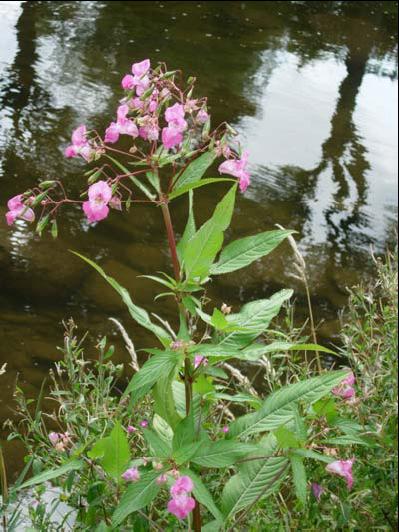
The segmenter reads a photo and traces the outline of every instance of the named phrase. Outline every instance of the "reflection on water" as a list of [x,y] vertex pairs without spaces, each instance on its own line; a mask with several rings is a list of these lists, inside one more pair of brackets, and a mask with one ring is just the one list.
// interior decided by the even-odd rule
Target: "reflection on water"
[[[102,130],[118,101],[120,78],[132,61],[150,57],[152,61],[165,60],[171,68],[181,67],[185,73],[198,75],[200,93],[208,94],[214,121],[231,121],[243,135],[251,153],[253,185],[238,202],[235,220],[229,239],[272,228],[275,222],[297,230],[299,243],[309,263],[318,318],[327,320],[320,332],[327,340],[333,336],[336,311],[346,300],[345,287],[358,281],[367,271],[369,245],[381,250],[391,239],[397,213],[397,49],[397,7],[395,2],[80,2],[0,2],[0,215],[3,219],[6,199],[29,186],[38,177],[62,176],[70,189],[78,189],[83,165],[62,159],[62,150],[75,124],[86,122]],[[0,379],[0,422],[9,415],[8,403],[17,372],[28,391],[34,395],[51,363],[59,356],[55,348],[61,337],[61,319],[72,315],[82,328],[90,327],[92,340],[101,332],[116,336],[106,318],[115,315],[127,324],[138,345],[147,345],[152,341],[130,322],[118,298],[94,275],[68,254],[67,248],[77,249],[95,259],[130,289],[136,301],[153,312],[154,285],[136,278],[140,273],[168,268],[167,244],[156,211],[137,207],[128,214],[112,216],[109,222],[89,229],[78,210],[66,212],[59,240],[38,239],[22,221],[10,230],[0,221],[0,366],[7,361],[9,372]],[[236,305],[248,298],[263,297],[283,285],[296,288],[299,314],[302,310],[302,288],[292,280],[288,248],[283,246],[280,251],[243,272],[218,279],[211,287],[214,297]],[[197,195],[196,203],[204,219],[215,203],[214,193],[202,189]],[[177,230],[182,230],[187,207],[182,199],[174,208]],[[170,320],[174,308],[167,303],[162,313]],[[123,347],[116,338],[118,358],[124,359]]]

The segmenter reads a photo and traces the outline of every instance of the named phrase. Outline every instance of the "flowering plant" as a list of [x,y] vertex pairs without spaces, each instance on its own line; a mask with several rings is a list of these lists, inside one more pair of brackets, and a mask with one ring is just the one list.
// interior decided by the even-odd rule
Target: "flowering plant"
[[[234,241],[223,248],[224,234],[231,222],[237,188],[244,192],[250,184],[247,151],[242,151],[233,128],[224,123],[212,131],[206,98],[194,97],[195,78],[189,78],[185,84],[179,71],[168,71],[163,63],[152,69],[148,59],[132,65],[132,73],[124,76],[121,83],[125,92],[115,116],[103,135],[82,125],[72,133],[72,142],[65,150],[66,157],[79,157],[94,165],[86,173],[88,187],[79,199],[69,198],[60,180],[47,181],[11,199],[8,204],[7,223],[12,224],[18,219],[36,223],[39,234],[50,224],[53,235],[57,235],[57,216],[66,205],[80,205],[89,223],[97,223],[109,217],[111,210],[128,210],[135,202],[146,202],[162,209],[174,273],[146,276],[163,287],[159,297],[171,297],[175,302],[179,326],[176,330],[163,319],[156,324],[146,311],[135,304],[126,289],[90,259],[78,255],[96,270],[120,295],[134,320],[153,334],[156,347],[144,350],[149,356],[141,368],[135,363],[136,372],[122,394],[111,418],[104,418],[100,433],[93,439],[89,426],[80,428],[81,441],[79,446],[69,431],[48,433],[49,444],[57,454],[59,463],[55,471],[41,473],[21,486],[31,486],[46,480],[64,476],[88,467],[99,482],[115,492],[108,509],[94,505],[90,521],[97,524],[104,518],[104,528],[128,526],[135,514],[150,506],[164,489],[170,489],[166,509],[179,520],[191,519],[194,530],[202,530],[204,515],[211,519],[208,530],[227,529],[242,522],[252,506],[278,489],[290,470],[299,500],[305,505],[307,484],[304,460],[313,459],[327,463],[327,471],[345,477],[350,488],[352,484],[352,458],[344,461],[314,450],[307,442],[313,426],[317,426],[326,400],[331,401],[331,391],[338,397],[352,398],[354,380],[345,370],[327,372],[281,388],[262,400],[240,393],[227,394],[229,380],[224,370],[230,358],[252,363],[269,354],[298,350],[330,351],[318,345],[277,341],[267,344],[262,339],[272,320],[292,294],[292,290],[282,290],[269,298],[249,302],[236,312],[226,305],[220,309],[211,307],[205,296],[206,285],[212,277],[236,271],[267,255],[293,232],[283,229],[268,231]],[[193,189],[219,183],[229,184],[229,190],[217,205],[211,218],[198,228],[195,223]],[[185,194],[189,195],[188,221],[182,237],[177,243],[169,208],[170,202]],[[151,406],[150,417],[135,425],[121,425],[122,412],[138,410],[143,402]],[[223,490],[215,496],[207,486],[206,479],[214,471],[221,472]],[[247,403],[248,411],[243,417],[231,412],[228,404]],[[231,177],[204,177],[208,169],[219,158],[218,173]],[[221,429],[209,422],[218,411]]]

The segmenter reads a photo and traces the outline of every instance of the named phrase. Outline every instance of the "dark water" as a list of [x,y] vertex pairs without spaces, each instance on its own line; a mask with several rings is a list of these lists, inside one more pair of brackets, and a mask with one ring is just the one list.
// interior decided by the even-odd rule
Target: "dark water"
[[[370,244],[380,251],[392,240],[397,216],[397,48],[397,3],[389,2],[0,2],[0,367],[7,361],[7,373],[0,377],[0,422],[10,415],[11,394],[16,375],[31,396],[35,396],[49,367],[59,356],[55,346],[62,342],[62,318],[73,316],[82,329],[90,328],[92,340],[104,332],[118,344],[116,359],[126,359],[123,348],[107,318],[114,315],[124,322],[139,347],[150,341],[130,320],[120,302],[95,274],[68,253],[70,247],[93,258],[130,290],[136,302],[154,311],[155,286],[136,275],[169,268],[167,243],[158,211],[137,206],[128,214],[114,214],[107,222],[89,229],[78,210],[65,211],[60,237],[55,243],[49,235],[39,239],[22,221],[9,230],[3,221],[6,199],[29,187],[38,178],[62,177],[70,189],[79,189],[83,164],[64,160],[61,153],[74,126],[83,122],[102,129],[110,118],[120,95],[119,81],[132,62],[145,58],[166,61],[171,69],[180,68],[199,77],[198,92],[208,95],[214,122],[229,120],[242,134],[251,154],[252,187],[239,199],[229,239],[272,228],[275,222],[297,230],[300,246],[308,263],[317,318],[326,320],[319,332],[326,341],[335,338],[337,310],[346,303],[346,288],[368,274]],[[286,245],[272,256],[243,272],[219,278],[210,288],[214,298],[234,305],[251,298],[263,297],[283,286],[295,287],[299,317],[303,311],[303,289],[292,277],[291,254]],[[196,199],[200,220],[204,220],[216,202],[215,192],[201,190]],[[172,210],[178,232],[183,226],[186,206],[182,199]],[[170,319],[174,307],[165,303],[162,316]],[[7,445],[8,458],[11,463],[18,447]]]

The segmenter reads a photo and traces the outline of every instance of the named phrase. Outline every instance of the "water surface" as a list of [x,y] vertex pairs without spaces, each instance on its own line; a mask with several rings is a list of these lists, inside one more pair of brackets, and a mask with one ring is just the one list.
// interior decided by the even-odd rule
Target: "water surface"
[[[381,252],[392,240],[397,217],[397,3],[389,2],[0,2],[0,366],[7,361],[7,375],[0,377],[0,422],[10,416],[11,394],[17,376],[30,396],[35,396],[48,369],[60,356],[56,348],[62,341],[62,320],[72,315],[83,331],[89,327],[91,341],[104,332],[117,344],[116,360],[126,360],[124,349],[107,317],[121,318],[138,346],[152,344],[149,338],[131,322],[121,303],[97,276],[66,251],[73,248],[94,259],[130,290],[136,302],[154,312],[155,285],[136,276],[169,267],[167,244],[158,210],[135,206],[129,214],[113,214],[107,222],[90,229],[78,209],[65,212],[58,241],[46,235],[40,240],[23,221],[8,229],[4,223],[5,201],[40,178],[61,177],[72,191],[81,187],[83,164],[64,160],[62,152],[75,125],[85,122],[102,130],[113,115],[120,94],[119,81],[132,62],[148,57],[198,77],[198,92],[207,95],[215,124],[226,119],[240,131],[250,151],[253,185],[239,200],[228,240],[273,228],[275,223],[298,230],[298,243],[308,263],[317,318],[325,321],[319,331],[323,341],[332,341],[337,331],[337,311],[346,302],[347,288],[368,275],[370,246]],[[304,314],[303,288],[293,278],[291,251],[285,244],[272,256],[243,271],[217,279],[210,288],[214,298],[237,306],[245,300],[267,296],[284,285],[296,289],[298,319]],[[215,192],[203,189],[195,195],[200,221],[204,220],[215,204]],[[184,199],[172,209],[178,233],[182,231],[187,210]],[[173,306],[167,303],[161,311],[166,319],[173,315]],[[18,447],[7,445],[8,459],[12,461]]]

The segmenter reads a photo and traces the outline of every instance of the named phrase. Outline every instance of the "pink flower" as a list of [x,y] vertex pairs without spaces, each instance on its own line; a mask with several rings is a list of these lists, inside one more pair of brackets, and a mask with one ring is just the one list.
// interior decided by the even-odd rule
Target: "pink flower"
[[140,426],[143,428],[147,428],[149,424],[147,420],[144,420],[140,422]]
[[222,432],[226,434],[229,433],[230,430],[228,426],[224,426],[222,429]]
[[127,430],[128,434],[132,434],[136,432],[137,430],[134,426],[130,425],[129,425],[126,430]]
[[186,518],[195,507],[195,500],[191,497],[184,493],[174,497],[169,501],[168,506],[168,511],[174,515],[181,520]]
[[98,181],[98,182],[90,186],[88,192],[89,200],[83,203],[83,209],[89,222],[91,223],[103,220],[108,216],[109,212],[108,204],[111,200],[112,196],[112,191],[110,186],[104,181]]
[[194,485],[190,477],[186,476],[182,476],[177,479],[175,483],[172,487],[170,492],[171,492],[172,497],[174,497],[182,494],[186,494],[192,492],[194,488]]
[[130,90],[134,88],[135,84],[134,77],[131,75],[130,74],[126,74],[123,78],[121,82],[121,85],[124,90]]
[[134,63],[132,66],[132,73],[136,76],[140,77],[144,75],[149,71],[150,67],[150,59],[146,59],[138,63]]
[[312,483],[311,485],[312,493],[319,503],[321,498],[321,497],[324,492],[325,492],[324,488],[320,485],[316,483]]
[[244,152],[241,159],[230,159],[224,162],[220,165],[218,169],[220,174],[230,174],[239,179],[239,184],[241,192],[245,192],[250,184],[250,176],[246,169],[247,164],[248,160],[248,152]]
[[145,102],[143,101],[138,97],[134,97],[128,101],[128,105],[133,109],[135,110],[144,108]]
[[209,115],[205,109],[201,109],[197,114],[196,119],[199,124],[203,124],[208,121]]
[[353,373],[354,372],[350,372],[346,378],[341,382],[339,386],[335,387],[332,391],[333,394],[341,398],[345,401],[349,402],[355,398],[356,392],[353,386],[355,382],[355,377]]
[[122,475],[121,475],[124,480],[128,482],[135,482],[139,480],[140,480],[140,474],[139,470],[135,467],[127,469]]
[[67,158],[76,157],[80,154],[86,161],[90,161],[96,151],[93,147],[91,147],[87,139],[87,131],[85,125],[81,125],[73,131],[72,136],[72,144],[65,149],[64,153]]
[[158,485],[162,485],[166,483],[168,479],[166,474],[161,474],[157,479],[156,481]]
[[207,366],[209,362],[208,359],[201,355],[196,355],[194,358],[194,368],[196,369],[200,366]]
[[129,111],[129,107],[126,103],[118,107],[117,112],[117,122],[111,122],[110,126],[106,130],[105,135],[104,142],[109,143],[114,143],[118,141],[121,134],[129,135],[135,138],[138,136],[138,129],[135,123],[130,119],[126,117]]
[[347,460],[338,460],[331,463],[326,466],[326,470],[331,473],[342,477],[346,479],[348,490],[352,489],[353,483],[353,479],[352,468],[355,458]]
[[55,445],[59,440],[60,439],[60,435],[59,434],[54,432],[50,432],[48,436],[49,439],[52,444]]
[[33,210],[23,203],[23,195],[17,195],[10,199],[7,204],[9,210],[6,214],[6,220],[8,225],[10,226],[19,218],[32,223],[35,219],[35,215]]
[[184,117],[185,113],[184,106],[176,102],[174,105],[166,109],[165,114],[165,119],[168,123],[168,127],[174,129],[179,132],[183,132],[187,127],[187,123]]
[[166,149],[170,149],[180,144],[183,140],[183,136],[181,132],[172,127],[167,127],[162,129],[162,142],[164,146]]
[[154,141],[158,140],[159,135],[158,118],[154,117],[148,115],[143,117],[140,121],[142,125],[139,130],[139,135],[145,140]]

